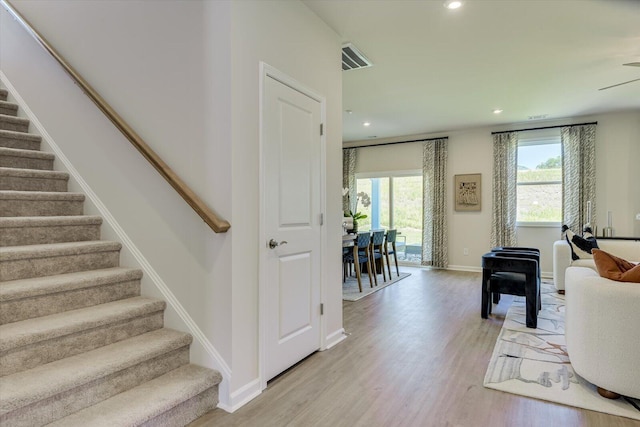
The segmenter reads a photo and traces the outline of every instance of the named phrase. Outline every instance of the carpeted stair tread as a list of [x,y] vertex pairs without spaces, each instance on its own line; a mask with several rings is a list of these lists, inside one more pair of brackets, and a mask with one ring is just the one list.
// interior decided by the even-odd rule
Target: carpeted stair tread
[[6,101],[8,96],[8,91],[6,89],[0,88],[0,100]]
[[28,132],[29,123],[28,119],[4,114],[0,114],[0,129],[17,131],[20,132]]
[[23,279],[1,282],[0,285],[0,303],[3,302],[45,295],[60,292],[65,292],[73,290],[103,285],[108,283],[133,280],[138,280],[142,278],[142,271],[138,269],[121,267],[114,267],[114,268],[84,271],[43,277]]
[[102,217],[93,215],[79,215],[77,216],[50,216],[44,217],[40,216],[32,217],[0,217],[0,229],[5,228],[32,227],[47,227],[73,225],[101,225],[103,221]]
[[0,235],[4,246],[16,246],[67,242],[100,240],[100,227],[103,219],[99,216],[69,215],[71,216],[48,216],[26,217],[0,217]]
[[49,425],[53,427],[79,427],[90,426],[95,427],[128,426],[140,425],[157,417],[183,402],[198,395],[206,390],[219,384],[222,378],[218,372],[195,365],[189,364],[176,369],[150,381],[127,391],[114,396],[104,401],[70,415]]
[[[21,159],[27,159],[40,160],[44,161],[51,162],[56,158],[55,154],[51,153],[47,153],[43,151],[27,150],[20,148],[14,148],[0,147],[0,159],[2,159],[2,163],[0,165],[4,167],[15,167],[8,162],[9,159],[16,159],[17,162]],[[51,168],[47,168],[50,170]]]
[[0,100],[0,114],[8,115],[12,116],[16,116],[17,114],[18,109],[18,105],[14,103],[9,102],[2,100]]
[[0,326],[0,352],[6,352],[24,346],[43,341],[55,339],[64,336],[78,333],[82,331],[98,328],[106,325],[145,315],[151,313],[164,310],[166,303],[161,300],[147,298],[140,296],[94,306],[11,323]]
[[82,215],[84,211],[84,204],[85,196],[81,193],[77,193],[54,191],[30,191],[0,190],[0,217],[20,217],[43,216],[65,216]]
[[0,247],[0,262],[1,274],[4,280],[11,280],[24,279],[32,277],[40,277],[86,270],[95,270],[119,266],[121,244],[117,242],[103,241],[78,241],[72,242],[26,245],[22,246]]
[[3,167],[28,169],[47,170],[53,170],[53,162],[55,158],[54,154],[45,152],[26,149],[14,148],[0,147],[0,166]]
[[27,191],[66,192],[69,179],[69,174],[65,172],[46,170],[16,168],[0,167],[0,189],[6,190]]
[[80,271],[71,273],[24,279],[13,280],[0,282],[0,324],[5,324],[101,304],[133,297],[140,296],[142,271],[134,268],[113,267],[99,270]]
[[0,147],[13,148],[29,150],[39,150],[40,148],[42,137],[38,135],[28,133],[5,130],[0,130]]
[[65,193],[57,192],[40,192],[26,191],[4,190],[0,190],[0,200],[22,200],[35,201],[39,200],[44,201],[85,201],[85,196],[81,193],[63,192]]
[[7,176],[27,178],[55,179],[69,180],[69,174],[65,172],[47,170],[29,169],[20,168],[0,167],[0,176]]
[[51,160],[55,160],[55,155],[52,153],[43,152],[41,151],[29,150],[14,148],[0,147],[0,156],[22,157],[29,158],[33,158]]
[[12,301],[18,299],[27,298],[44,295],[57,292],[62,292],[102,285],[113,282],[120,282],[130,280],[140,280],[142,277],[142,270],[135,268],[117,267],[99,270],[79,271],[74,273],[58,274],[54,276],[38,277],[34,277],[27,279],[11,280],[4,282],[0,282],[0,302]]
[[6,261],[39,258],[45,258],[61,256],[75,255],[98,252],[103,252],[120,250],[122,246],[119,242],[107,241],[87,241],[85,242],[69,242],[48,244],[5,247],[0,247],[0,261]]
[[0,388],[2,392],[2,399],[0,403],[0,416],[17,409],[88,384],[164,354],[189,345],[192,340],[191,335],[164,328],[83,353],[0,378]]

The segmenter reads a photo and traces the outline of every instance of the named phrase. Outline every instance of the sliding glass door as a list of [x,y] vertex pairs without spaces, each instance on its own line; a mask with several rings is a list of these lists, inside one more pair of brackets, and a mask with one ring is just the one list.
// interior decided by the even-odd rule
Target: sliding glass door
[[357,176],[357,191],[369,194],[371,198],[371,206],[364,208],[358,204],[358,211],[365,214],[369,217],[359,221],[359,228],[363,230],[368,229],[397,229],[399,233],[396,245],[398,250],[398,259],[405,262],[420,264],[422,249],[422,175],[420,171],[391,174]]

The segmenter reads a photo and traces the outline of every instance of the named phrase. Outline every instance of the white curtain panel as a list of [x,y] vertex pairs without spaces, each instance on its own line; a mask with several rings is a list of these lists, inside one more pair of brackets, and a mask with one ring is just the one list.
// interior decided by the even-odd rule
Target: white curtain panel
[[357,149],[353,148],[349,149],[343,149],[343,188],[348,188],[349,192],[348,195],[343,195],[343,211],[347,213],[355,208],[355,204],[357,196],[355,172]]
[[494,155],[493,178],[493,194],[492,201],[493,209],[491,239],[491,246],[517,246],[516,226],[517,210],[517,157],[518,139],[517,132],[493,134],[493,151]]
[[596,124],[562,127],[561,133],[563,168],[563,221],[570,229],[579,234],[583,227],[588,221],[588,202],[590,202],[591,225],[594,233],[596,232],[596,221],[595,214],[596,204],[595,191],[596,185],[595,162],[595,146]]
[[423,142],[423,227],[422,264],[445,269],[448,265],[448,237],[446,203],[447,171],[447,138]]

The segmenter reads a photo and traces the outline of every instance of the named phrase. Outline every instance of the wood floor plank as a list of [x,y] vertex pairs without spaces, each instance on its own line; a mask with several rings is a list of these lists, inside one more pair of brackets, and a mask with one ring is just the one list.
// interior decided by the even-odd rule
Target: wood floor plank
[[330,350],[313,354],[295,367],[271,381],[264,393],[232,414],[217,409],[193,422],[190,427],[215,426],[441,426],[567,426],[639,427],[640,422],[483,388],[484,375],[507,310],[512,298],[505,295],[488,320],[480,318],[480,274],[404,267],[410,277],[358,301],[344,303],[344,327],[350,337]]

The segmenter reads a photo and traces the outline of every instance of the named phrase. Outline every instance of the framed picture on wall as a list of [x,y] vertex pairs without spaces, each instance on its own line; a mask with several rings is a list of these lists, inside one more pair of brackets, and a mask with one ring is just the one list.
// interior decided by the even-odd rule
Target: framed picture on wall
[[454,201],[455,211],[481,211],[481,174],[476,174],[454,175]]

